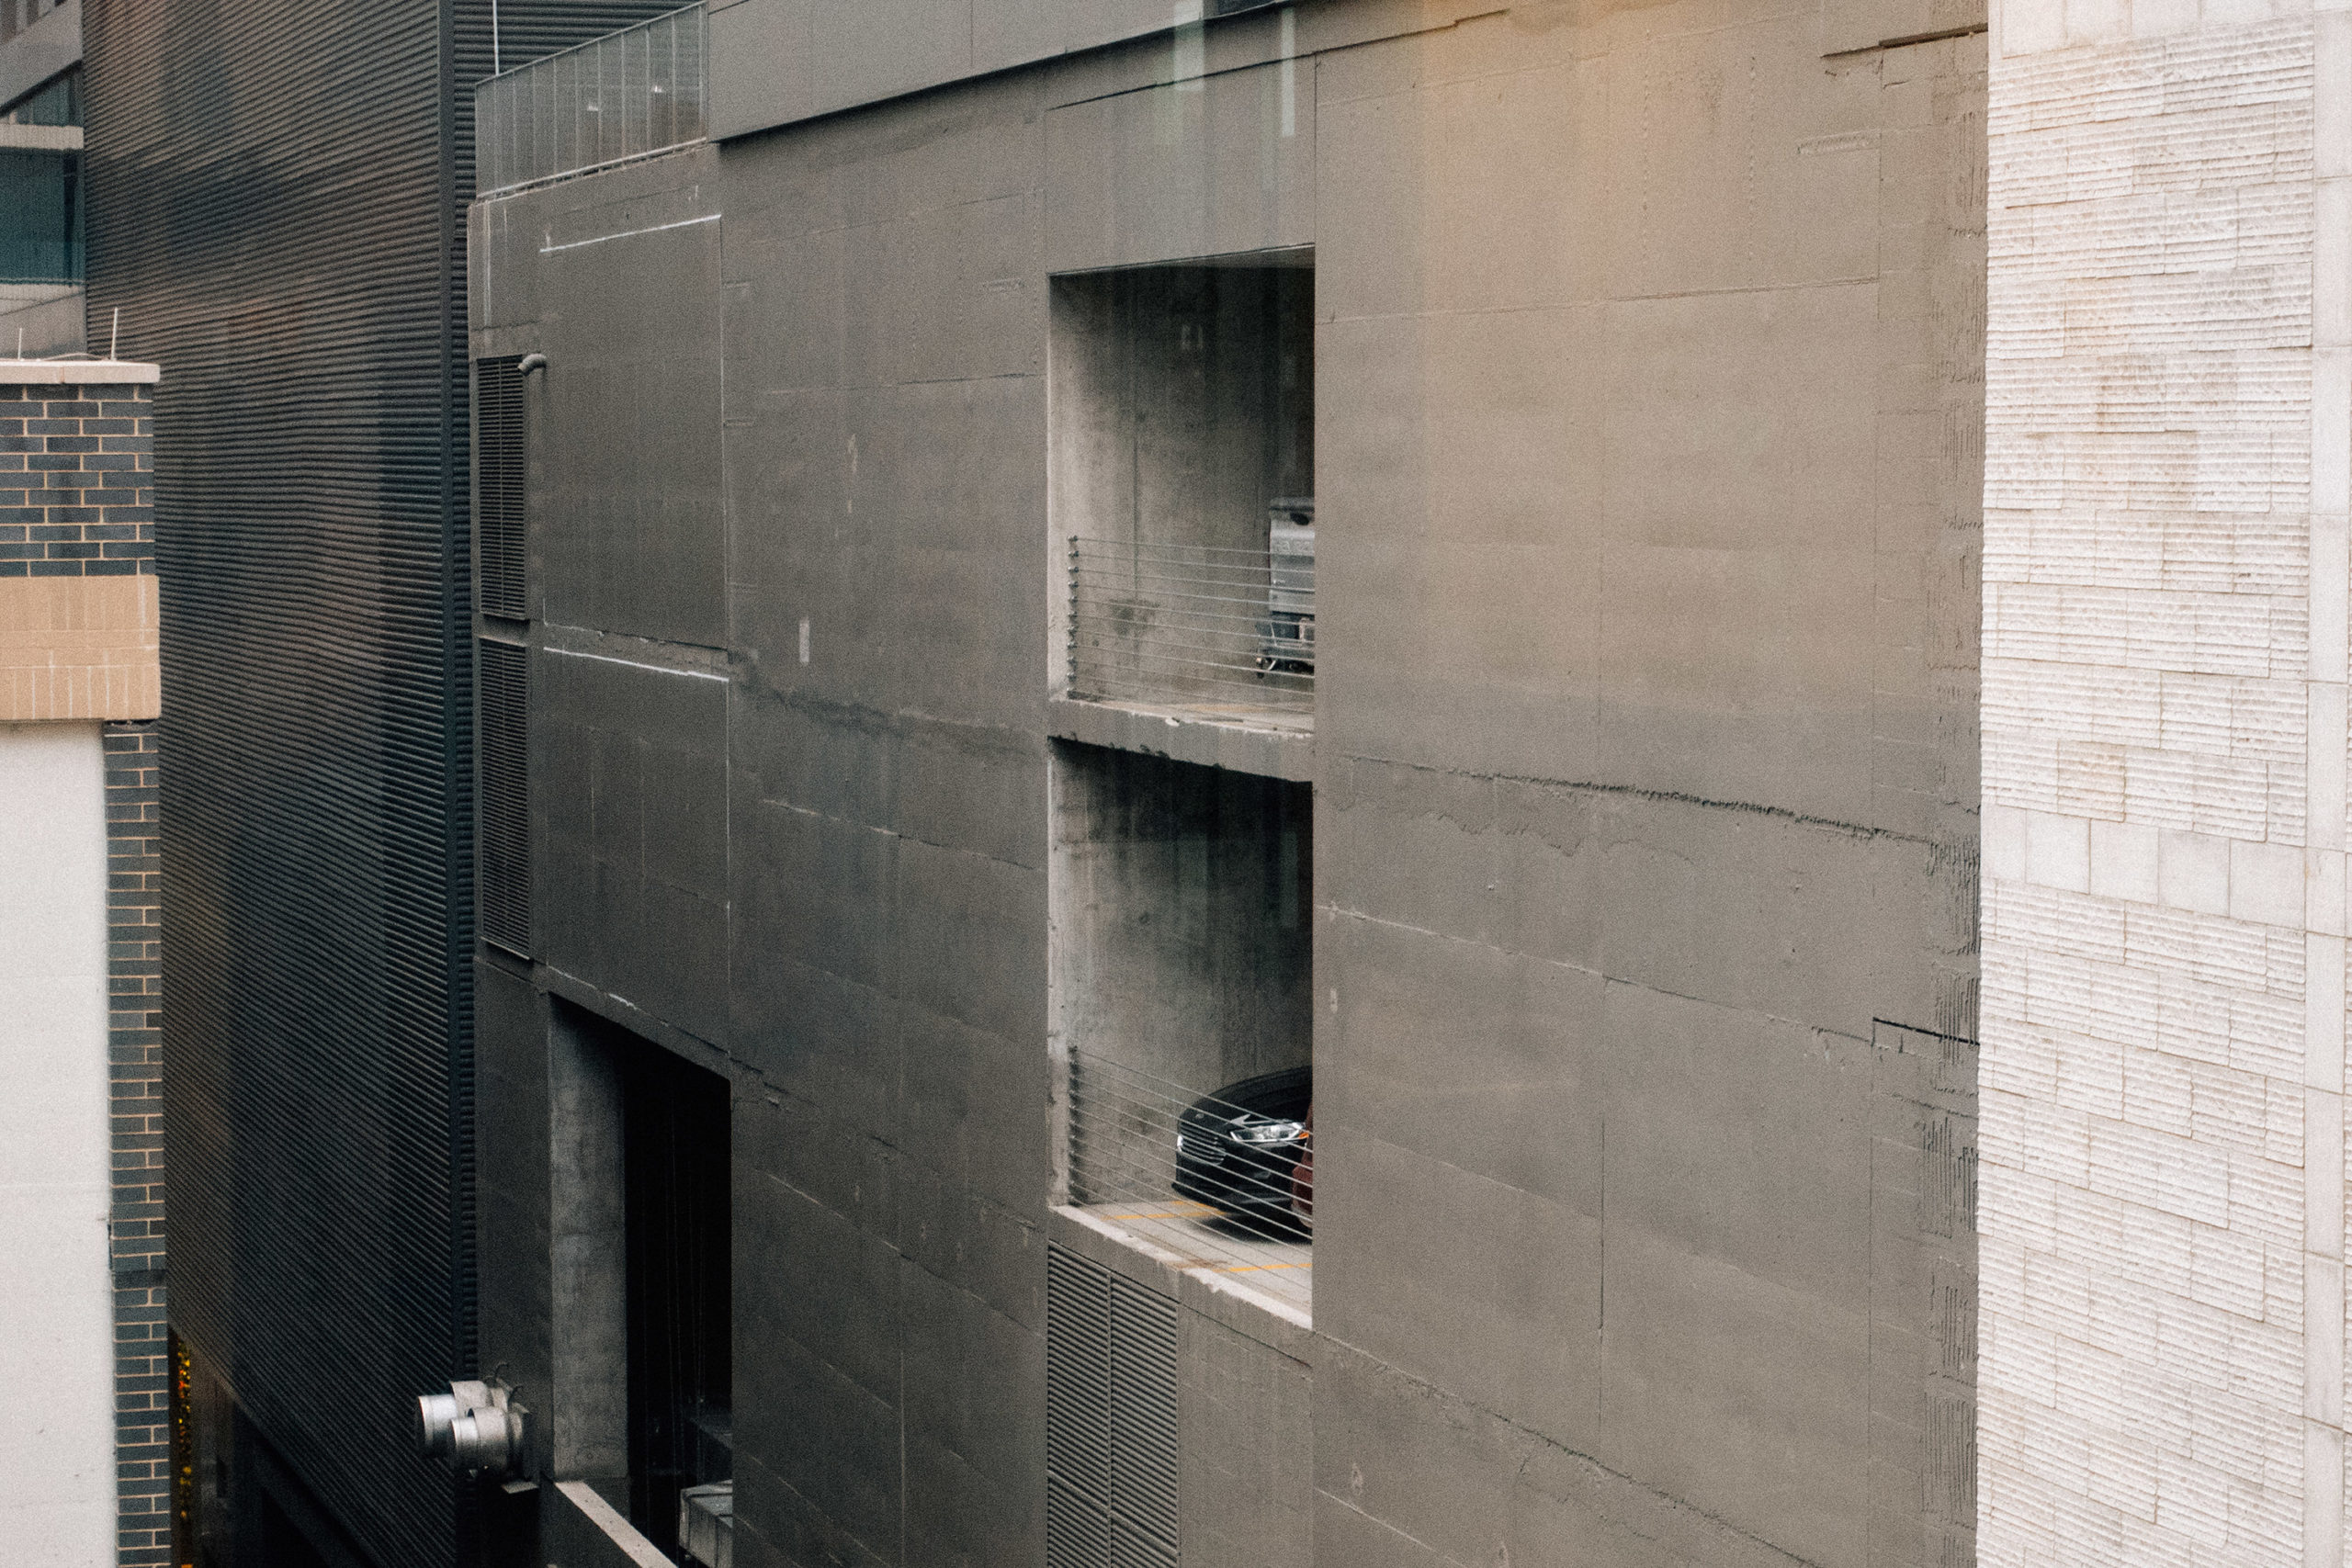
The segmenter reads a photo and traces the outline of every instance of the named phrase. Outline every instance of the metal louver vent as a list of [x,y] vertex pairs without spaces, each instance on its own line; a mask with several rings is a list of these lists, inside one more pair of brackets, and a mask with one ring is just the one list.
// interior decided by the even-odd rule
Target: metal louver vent
[[530,953],[531,927],[526,649],[484,639],[479,643],[478,675],[480,828],[478,928],[485,941],[524,957]]
[[477,360],[475,424],[478,473],[477,490],[479,607],[483,614],[519,620],[527,615],[525,579],[527,546],[525,503],[526,478],[523,381],[517,356]]
[[1176,1308],[1173,1302],[1057,1247],[1049,1246],[1046,1310],[1047,1565],[1051,1568],[1170,1568],[1179,1562],[1177,1515],[1178,1436]]

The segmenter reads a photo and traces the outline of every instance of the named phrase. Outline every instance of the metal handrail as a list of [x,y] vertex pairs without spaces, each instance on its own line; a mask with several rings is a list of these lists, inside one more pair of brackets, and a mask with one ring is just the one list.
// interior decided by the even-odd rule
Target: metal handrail
[[690,145],[707,138],[707,69],[704,6],[690,5],[484,79],[475,89],[476,191],[486,197]]

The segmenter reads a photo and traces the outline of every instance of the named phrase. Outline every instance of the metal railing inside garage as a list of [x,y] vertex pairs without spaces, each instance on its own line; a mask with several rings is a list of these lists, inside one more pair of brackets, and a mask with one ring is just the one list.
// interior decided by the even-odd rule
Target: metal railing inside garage
[[1315,672],[1315,566],[1311,542],[1291,549],[1257,550],[1168,544],[1142,544],[1073,537],[1069,546],[1069,689],[1072,697],[1162,710],[1194,718],[1239,720],[1281,728],[1312,728]]

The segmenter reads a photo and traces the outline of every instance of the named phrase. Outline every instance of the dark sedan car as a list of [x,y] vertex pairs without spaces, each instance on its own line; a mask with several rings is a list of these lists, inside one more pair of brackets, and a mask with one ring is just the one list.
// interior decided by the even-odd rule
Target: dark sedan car
[[1311,1169],[1312,1068],[1300,1067],[1242,1080],[1193,1101],[1179,1117],[1175,1193],[1220,1210],[1235,1220],[1269,1232],[1295,1234],[1308,1223],[1312,1213]]

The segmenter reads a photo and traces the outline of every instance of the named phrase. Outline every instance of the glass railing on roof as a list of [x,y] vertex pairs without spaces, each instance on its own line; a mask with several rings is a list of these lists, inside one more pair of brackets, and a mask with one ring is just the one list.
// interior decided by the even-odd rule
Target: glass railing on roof
[[698,3],[488,78],[476,87],[477,194],[487,195],[655,153],[705,138],[707,86],[704,9]]

